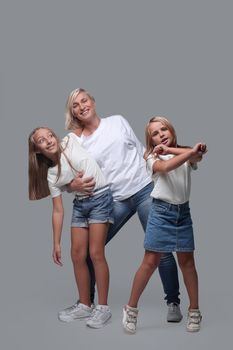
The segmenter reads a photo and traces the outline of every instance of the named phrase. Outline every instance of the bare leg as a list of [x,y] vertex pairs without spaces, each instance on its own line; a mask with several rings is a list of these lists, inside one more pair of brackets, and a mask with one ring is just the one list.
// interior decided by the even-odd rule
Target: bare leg
[[109,286],[109,270],[107,262],[105,257],[105,253],[104,249],[109,225],[108,223],[100,223],[96,224],[90,224],[89,229],[89,248],[90,256],[92,260],[94,266],[98,295],[98,303],[101,305],[107,305],[108,294]]
[[73,265],[76,282],[78,289],[79,293],[79,297],[80,303],[90,306],[91,305],[90,296],[90,276],[86,261],[88,246],[88,228],[71,227],[71,254]]
[[131,291],[130,299],[129,300],[128,305],[132,307],[136,308],[140,297],[148,282],[153,273],[158,266],[160,259],[160,253],[148,251],[145,251],[145,254],[141,265],[137,271],[135,275]]
[[184,281],[187,291],[189,297],[190,303],[189,309],[197,309],[199,308],[198,301],[198,278],[195,266],[195,264],[193,252],[177,252],[177,254],[178,262],[182,272]]

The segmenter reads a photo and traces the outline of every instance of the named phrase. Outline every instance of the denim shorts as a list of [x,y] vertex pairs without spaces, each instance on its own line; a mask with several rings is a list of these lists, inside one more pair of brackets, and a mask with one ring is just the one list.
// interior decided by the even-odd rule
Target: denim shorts
[[144,247],[146,250],[160,252],[190,252],[195,249],[194,244],[193,230],[192,221],[190,213],[189,202],[182,204],[171,204],[158,199],[153,199],[148,219],[144,243]]
[[113,200],[111,191],[112,190],[108,189],[98,194],[81,199],[75,198],[73,202],[73,210],[71,223],[71,227],[83,227],[85,228],[89,226],[89,224],[100,223],[114,223],[113,212]]

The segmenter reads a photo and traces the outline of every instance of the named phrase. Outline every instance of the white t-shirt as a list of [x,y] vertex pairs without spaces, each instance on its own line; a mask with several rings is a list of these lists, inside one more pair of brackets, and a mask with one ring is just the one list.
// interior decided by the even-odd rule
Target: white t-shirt
[[[48,169],[48,173],[47,178],[50,191],[52,197],[58,197],[64,189],[64,186],[72,181],[78,171],[84,171],[84,176],[87,177],[91,176],[95,178],[96,184],[94,190],[95,191],[99,190],[106,187],[107,183],[104,176],[95,160],[88,153],[79,143],[75,134],[70,132],[66,137],[63,138],[62,143],[64,150],[65,156],[62,152],[60,162],[61,160],[61,173],[59,178],[57,182],[58,166],[52,167]],[[78,192],[72,192],[76,195],[83,196],[83,194]],[[69,161],[71,164],[70,166]]]
[[97,162],[106,178],[112,192],[114,200],[123,200],[135,194],[149,183],[152,181],[146,170],[146,163],[143,158],[144,148],[135,135],[132,129],[126,120],[121,115],[116,115],[101,119],[98,128],[91,135],[87,136],[81,135],[81,137],[77,137],[82,145],[91,155]]
[[188,201],[190,196],[191,184],[191,170],[192,168],[188,161],[184,163],[184,164],[173,170],[165,173],[161,173],[157,172],[153,174],[153,165],[156,160],[168,160],[174,157],[174,155],[159,155],[159,157],[155,159],[152,155],[147,160],[147,168],[151,175],[154,182],[154,187],[151,195],[153,198],[160,199],[169,203],[176,204],[182,204]]

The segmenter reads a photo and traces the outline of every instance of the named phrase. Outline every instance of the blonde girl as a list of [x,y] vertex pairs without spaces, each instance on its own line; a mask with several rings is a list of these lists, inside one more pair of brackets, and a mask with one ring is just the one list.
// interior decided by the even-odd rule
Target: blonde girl
[[135,333],[138,313],[138,301],[151,276],[158,266],[162,252],[176,252],[179,265],[182,272],[189,299],[187,330],[192,332],[200,330],[201,316],[198,300],[198,280],[193,253],[194,249],[194,243],[192,222],[189,205],[189,199],[191,183],[190,173],[196,162],[206,151],[206,144],[198,143],[192,148],[181,148],[177,146],[177,139],[175,130],[171,123],[164,117],[157,116],[151,119],[146,127],[146,147],[145,158],[147,162],[147,167],[151,174],[154,182],[154,188],[151,194],[153,199],[148,221],[144,243],[145,253],[142,263],[135,275],[130,297],[128,303],[123,310],[123,326],[126,331],[130,333]]
[[[60,144],[58,138],[52,130],[46,127],[40,127],[33,130],[29,137],[29,199],[34,200],[41,199],[51,194],[53,203],[52,221],[53,225],[53,259],[56,264],[62,266],[61,255],[61,238],[64,212],[62,201],[62,192],[67,184],[70,183],[77,173],[81,171],[88,177],[93,177],[95,181],[95,186],[92,195],[85,195],[79,192],[75,193],[71,226],[71,254],[77,286],[79,291],[80,303],[75,307],[79,308],[79,318],[88,318],[86,324],[90,327],[95,328],[99,328],[106,324],[111,316],[111,312],[107,302],[109,283],[109,272],[107,262],[105,258],[104,249],[109,224],[113,222],[113,216],[112,212],[113,206],[112,196],[108,185],[98,165],[84,149],[80,145],[76,137],[73,133],[69,133]],[[93,263],[96,277],[98,296],[98,304],[94,310],[90,298],[90,278],[86,260],[88,250]],[[62,321],[67,321],[64,317]]]

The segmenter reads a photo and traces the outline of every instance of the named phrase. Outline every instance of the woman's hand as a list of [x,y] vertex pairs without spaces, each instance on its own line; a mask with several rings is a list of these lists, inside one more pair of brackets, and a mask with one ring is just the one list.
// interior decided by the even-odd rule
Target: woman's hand
[[90,195],[92,194],[96,183],[93,177],[89,177],[83,178],[83,175],[84,173],[80,171],[81,172],[78,172],[76,176],[70,183],[66,185],[68,192],[72,192],[77,191],[82,193],[85,195]]
[[63,265],[61,261],[61,248],[59,244],[58,244],[54,246],[52,255],[54,263],[60,266],[62,266]]

